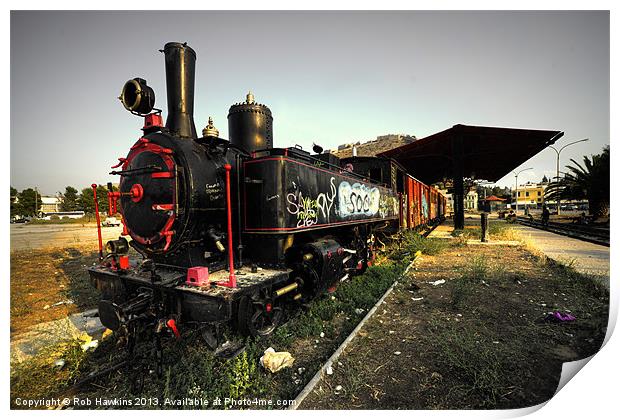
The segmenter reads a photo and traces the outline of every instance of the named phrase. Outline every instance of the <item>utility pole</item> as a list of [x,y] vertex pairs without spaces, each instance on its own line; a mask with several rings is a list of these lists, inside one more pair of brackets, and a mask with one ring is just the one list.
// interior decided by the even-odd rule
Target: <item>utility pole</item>
[[531,168],[526,168],[519,171],[515,173],[516,172],[512,171],[515,176],[515,215],[518,214],[518,175],[522,172],[533,169],[533,168],[529,167]]
[[[579,140],[567,144],[565,145],[561,148],[559,150],[554,147],[550,145],[548,147],[552,149],[556,152],[557,157],[556,162],[556,182],[559,182],[560,178],[560,153],[567,147],[577,143],[584,142],[590,140],[587,138]],[[560,215],[560,198],[556,199],[557,215]]]

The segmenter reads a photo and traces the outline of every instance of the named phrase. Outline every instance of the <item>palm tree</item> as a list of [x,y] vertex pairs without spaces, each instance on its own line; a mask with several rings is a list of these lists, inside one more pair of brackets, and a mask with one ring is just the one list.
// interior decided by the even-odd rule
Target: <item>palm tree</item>
[[583,157],[583,165],[571,158],[572,165],[566,165],[567,171],[564,177],[551,183],[545,192],[545,200],[550,200],[558,202],[561,200],[572,200],[587,199],[589,206],[589,213],[596,218],[607,216],[609,212],[610,194],[610,150],[608,145],[603,150],[601,154]]

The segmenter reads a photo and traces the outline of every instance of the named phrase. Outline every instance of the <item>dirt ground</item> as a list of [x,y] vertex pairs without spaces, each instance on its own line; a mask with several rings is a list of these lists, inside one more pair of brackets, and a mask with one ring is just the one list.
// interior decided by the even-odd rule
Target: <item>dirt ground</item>
[[[410,277],[403,280],[362,330],[333,369],[333,374],[325,377],[301,405],[300,409],[436,409],[515,408],[535,405],[552,398],[559,380],[562,363],[587,357],[598,351],[604,338],[608,316],[608,294],[590,280],[563,266],[553,265],[520,247],[461,246],[452,246],[436,257],[424,256]],[[572,313],[577,318],[573,322],[551,323],[544,320],[547,313],[554,310]],[[446,283],[435,285],[429,283],[442,280]]]
[[86,269],[98,260],[98,252],[91,246],[84,246],[59,249],[44,249],[15,251],[11,253],[11,290],[11,338],[25,331],[30,327],[39,323],[64,318],[69,314],[95,308],[97,304],[98,291],[90,284],[88,273]]
[[[90,283],[86,269],[98,261],[96,224],[91,223],[86,225],[70,224],[49,225],[25,224],[11,224],[11,313],[11,339],[23,332],[35,324],[63,318],[70,314],[96,308],[98,300],[98,292]],[[102,232],[103,244],[108,240],[119,238],[122,227],[103,227]]]
[[[91,223],[83,225],[75,224],[10,224],[11,251],[53,248],[68,248],[72,247],[81,248],[90,247],[96,250],[98,239],[96,224]],[[107,240],[118,238],[122,231],[122,227],[117,226],[113,227],[102,227],[102,236],[104,245]]]

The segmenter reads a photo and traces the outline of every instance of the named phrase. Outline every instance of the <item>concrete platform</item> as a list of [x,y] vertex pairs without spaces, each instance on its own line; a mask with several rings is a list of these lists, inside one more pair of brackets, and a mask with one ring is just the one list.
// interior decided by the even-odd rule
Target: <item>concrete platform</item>
[[519,234],[525,244],[538,250],[549,258],[569,266],[583,274],[593,276],[598,279],[609,289],[610,275],[610,248],[605,246],[599,245],[553,233],[521,225],[514,225],[513,229]]
[[[490,241],[484,244],[478,240],[468,240],[467,245],[495,245],[512,246],[523,244],[540,252],[548,258],[571,267],[581,274],[592,276],[599,281],[609,290],[610,274],[610,247],[599,245],[550,232],[518,224],[514,224],[510,227],[519,235],[520,241]],[[450,239],[456,239],[451,235],[454,230],[452,220],[447,220],[430,233],[429,238]],[[473,215],[466,215],[465,226],[479,226],[480,222],[479,216]]]

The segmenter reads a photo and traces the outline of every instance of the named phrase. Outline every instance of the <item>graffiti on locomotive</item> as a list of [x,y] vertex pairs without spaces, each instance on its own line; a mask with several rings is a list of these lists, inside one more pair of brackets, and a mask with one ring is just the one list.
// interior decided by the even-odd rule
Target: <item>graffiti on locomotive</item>
[[382,218],[397,214],[397,200],[393,197],[382,193],[378,187],[358,182],[351,183],[347,181],[337,182],[335,177],[331,177],[326,191],[310,192],[297,182],[292,182],[291,188],[286,197],[286,208],[288,213],[295,217],[297,228],[309,227],[319,224],[327,224],[336,220],[347,220],[356,218],[377,216]]

